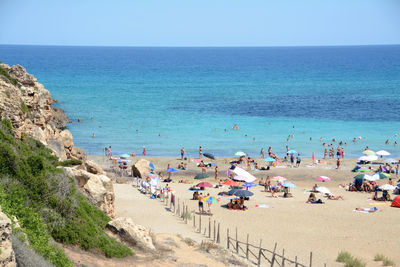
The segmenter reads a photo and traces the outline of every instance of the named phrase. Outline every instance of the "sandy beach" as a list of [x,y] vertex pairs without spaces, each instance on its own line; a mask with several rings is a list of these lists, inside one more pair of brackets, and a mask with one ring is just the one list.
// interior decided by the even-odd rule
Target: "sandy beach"
[[[249,171],[258,179],[255,183],[261,178],[281,176],[296,184],[297,188],[291,189],[292,198],[273,198],[270,193],[264,192],[264,188],[259,186],[249,189],[255,194],[244,204],[250,208],[246,211],[229,210],[221,206],[229,202],[230,197],[218,197],[218,192],[229,190],[227,186],[220,188],[207,188],[205,192],[219,199],[219,203],[213,204],[211,208],[213,215],[211,219],[221,223],[221,243],[226,244],[226,229],[229,228],[232,234],[237,226],[239,239],[245,241],[248,233],[250,242],[258,246],[261,238],[263,246],[272,250],[276,241],[278,252],[285,248],[285,255],[292,259],[297,255],[300,262],[307,263],[309,259],[309,252],[313,251],[313,262],[315,266],[322,266],[325,262],[329,266],[343,266],[334,261],[340,251],[345,250],[367,262],[369,266],[381,266],[372,259],[378,253],[382,253],[396,262],[400,262],[400,243],[396,234],[400,231],[398,221],[400,217],[399,209],[390,207],[387,203],[370,201],[372,194],[346,191],[338,185],[351,182],[356,173],[350,171],[355,165],[356,159],[343,159],[340,171],[336,170],[336,160],[328,160],[328,164],[320,164],[310,168],[311,159],[303,159],[300,168],[272,168],[268,171]],[[142,194],[131,184],[116,184],[114,188],[116,196],[116,211],[119,216],[131,216],[136,222],[151,228],[155,233],[179,233],[197,240],[206,239],[202,235],[194,233],[190,226],[177,223],[165,209],[159,200],[154,200]],[[187,170],[172,174],[173,182],[169,184],[179,201],[184,201],[192,212],[198,211],[197,201],[191,200],[193,192],[187,189],[192,185],[178,182],[182,179],[194,184],[199,181],[192,178],[202,170],[190,158],[187,162]],[[310,192],[304,192],[316,183],[330,189],[333,194],[343,196],[345,200],[328,200],[323,195],[318,195],[326,204],[305,204]],[[169,163],[175,169],[181,159],[157,157],[153,158],[145,157],[155,165],[156,171],[164,171]],[[233,158],[222,158],[214,161],[204,160],[208,162],[216,162],[219,167],[219,178],[225,179],[227,170],[230,165],[226,163]],[[99,156],[91,156],[91,158],[101,164],[106,170],[112,162]],[[373,213],[365,213],[353,212],[355,208],[371,208],[376,206],[380,211]],[[214,167],[206,169],[210,177],[202,180],[215,184]],[[330,177],[332,182],[317,182],[315,178],[322,175]],[[268,204],[270,208],[255,207],[259,204]],[[131,158],[133,164],[143,157]],[[262,159],[255,159],[261,165],[265,165]],[[381,180],[381,184],[387,183],[387,179]],[[393,180],[397,179],[393,173]],[[277,193],[278,197],[284,193]]]

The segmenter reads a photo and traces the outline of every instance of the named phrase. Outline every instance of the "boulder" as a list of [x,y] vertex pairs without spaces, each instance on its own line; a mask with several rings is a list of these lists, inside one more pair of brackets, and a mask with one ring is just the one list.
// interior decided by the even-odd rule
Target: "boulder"
[[109,216],[113,218],[115,216],[114,203],[115,198],[114,193],[113,185],[111,179],[105,175],[101,174],[94,174],[90,173],[85,170],[79,169],[72,167],[64,167],[63,169],[68,176],[74,177],[81,192],[84,193],[90,202],[97,206]]
[[70,155],[69,153],[69,158],[73,159],[77,159],[82,161],[86,161],[87,157],[87,156],[83,149],[74,146],[71,150]]
[[136,246],[142,249],[147,250],[155,251],[156,250],[149,230],[145,227],[134,223],[131,218],[120,217],[113,220],[106,225],[108,229],[115,234],[118,234],[121,240],[129,244],[129,245]]
[[142,178],[146,176],[144,175],[151,171],[151,169],[149,165],[150,163],[149,161],[144,159],[140,159],[140,160],[136,162],[132,168],[132,172],[135,173],[135,170],[133,169],[137,169],[138,172],[139,170],[140,176]]
[[25,68],[20,65],[13,65],[9,70],[9,74],[16,79],[23,85],[28,86],[34,86],[36,81],[36,78],[32,75],[27,73],[25,69]]
[[96,163],[90,160],[86,160],[85,165],[87,171],[93,174],[105,174],[105,173],[101,167]]
[[65,148],[67,148],[72,149],[73,145],[73,139],[72,135],[69,130],[63,130],[60,134],[61,138]]
[[11,221],[4,213],[0,212],[0,237],[1,235],[0,244],[0,266],[9,267],[15,267],[16,265],[15,255],[12,246],[11,234],[12,232],[12,226]]

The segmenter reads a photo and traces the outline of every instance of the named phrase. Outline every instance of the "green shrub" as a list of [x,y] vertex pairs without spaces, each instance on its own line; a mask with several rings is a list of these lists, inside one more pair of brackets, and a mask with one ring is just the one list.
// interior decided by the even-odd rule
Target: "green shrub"
[[86,198],[76,189],[74,179],[65,175],[61,169],[56,168],[59,160],[41,142],[25,136],[20,140],[15,139],[10,133],[7,122],[2,121],[0,125],[0,204],[4,213],[10,217],[15,216],[19,221],[22,230],[26,235],[31,247],[51,263],[57,266],[72,266],[71,262],[62,251],[51,242],[52,238],[58,242],[78,245],[83,249],[99,249],[106,257],[123,257],[132,254],[131,250],[122,244],[108,237],[103,230],[110,219],[96,207],[88,202]]
[[374,261],[383,261],[386,257],[382,254],[376,254],[374,258]]
[[1,66],[0,68],[0,75],[1,75],[7,78],[10,82],[12,84],[15,86],[18,86],[20,88],[21,86],[19,82],[15,79],[10,76]]
[[75,159],[70,159],[72,160],[59,161],[54,165],[57,166],[70,167],[72,166],[81,165],[83,161]]
[[350,253],[345,251],[341,251],[338,255],[336,261],[339,262],[344,263],[350,259],[352,258],[352,257]]
[[383,259],[383,266],[396,266],[394,262],[394,261],[391,260],[386,257]]
[[30,111],[30,110],[22,100],[21,101],[21,106],[20,104],[21,110],[23,113],[29,113]]

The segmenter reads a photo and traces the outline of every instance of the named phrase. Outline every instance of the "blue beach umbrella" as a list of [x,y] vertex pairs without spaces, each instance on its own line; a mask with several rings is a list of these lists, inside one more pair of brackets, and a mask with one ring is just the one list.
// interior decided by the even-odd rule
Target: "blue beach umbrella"
[[150,162],[149,167],[152,169],[150,170],[154,170],[155,167],[154,166],[152,162]]
[[275,159],[270,157],[266,158],[265,157],[264,161],[271,162],[275,161]]
[[169,173],[173,173],[178,172],[178,170],[174,168],[170,168],[165,171],[165,172]]
[[282,184],[283,187],[292,188],[296,188],[296,185],[290,182],[286,182]]
[[125,153],[119,156],[124,159],[131,157],[130,156],[130,155]]
[[228,191],[228,195],[234,195],[240,197],[249,197],[253,195],[253,193],[247,190],[235,189]]
[[251,182],[247,182],[245,183],[240,186],[245,187],[246,187],[247,191],[249,187],[255,187],[258,185],[256,184]]
[[297,154],[297,151],[293,150],[290,150],[286,152],[289,154]]

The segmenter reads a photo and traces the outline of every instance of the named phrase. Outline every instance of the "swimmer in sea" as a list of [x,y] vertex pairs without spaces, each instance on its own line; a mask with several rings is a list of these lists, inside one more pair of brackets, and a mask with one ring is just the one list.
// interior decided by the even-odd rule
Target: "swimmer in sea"
[[78,122],[79,124],[81,122],[81,118],[79,116],[77,120]]
[[92,138],[95,138],[96,137],[94,133],[92,134]]

